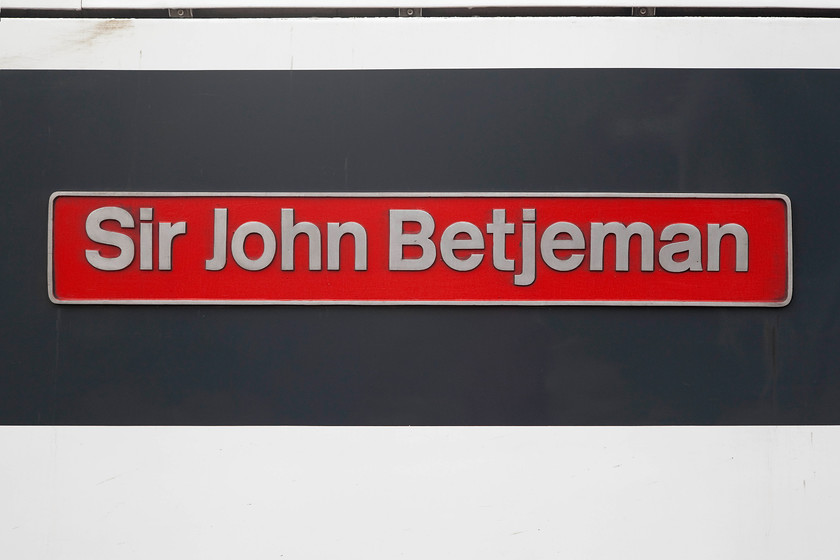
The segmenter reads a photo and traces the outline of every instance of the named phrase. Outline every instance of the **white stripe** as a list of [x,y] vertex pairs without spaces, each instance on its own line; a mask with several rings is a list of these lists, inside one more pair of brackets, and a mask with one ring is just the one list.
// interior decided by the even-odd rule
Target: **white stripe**
[[775,18],[376,18],[184,20],[154,19],[0,19],[0,69],[186,69],[378,69],[525,68],[840,68],[840,19]]
[[78,10],[82,9],[82,0],[0,0],[0,10],[5,9],[31,9],[54,10]]
[[[55,9],[93,9],[102,8],[125,9],[194,8],[390,8],[406,7],[423,8],[446,7],[460,8],[479,7],[523,7],[580,7],[587,4],[578,0],[1,0],[0,5],[4,8]],[[654,2],[650,5],[665,7],[701,8],[706,7],[731,8],[839,8],[840,4],[837,0],[667,0],[663,2]],[[589,5],[600,7],[632,7],[640,4],[631,0],[599,0]]]
[[357,558],[361,559],[502,558],[792,559],[835,560],[840,554],[836,533],[836,510],[840,495],[840,427],[653,427],[487,428],[105,427],[3,427],[0,433],[0,556],[19,560],[49,558],[111,559],[116,558]]
[[[395,8],[400,7],[430,8],[439,7],[577,7],[588,5],[580,0],[132,0],[128,2],[121,0],[82,0],[83,8],[118,8],[127,6],[142,8],[186,8],[269,7],[289,8],[304,7],[350,8],[367,7]],[[798,8],[838,8],[840,4],[837,0],[665,0],[665,2],[655,2],[651,5],[659,6],[696,8],[700,7],[753,8],[783,7]],[[638,0],[599,0],[589,4],[600,7],[633,7],[639,5]]]

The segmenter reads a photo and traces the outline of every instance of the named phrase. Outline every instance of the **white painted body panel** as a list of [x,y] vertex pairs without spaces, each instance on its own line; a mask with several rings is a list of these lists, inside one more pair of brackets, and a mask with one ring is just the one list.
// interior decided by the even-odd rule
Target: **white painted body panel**
[[4,557],[20,559],[53,558],[348,558],[352,559],[505,558],[787,559],[836,560],[840,544],[836,526],[836,506],[840,493],[840,431],[835,427],[677,427],[431,428],[197,427],[165,428],[7,427],[0,430],[0,495],[0,551]]
[[299,69],[528,68],[840,68],[840,19],[800,18],[646,18],[617,17],[501,18],[387,18],[219,19],[0,19],[0,69],[96,69],[143,70]]
[[[317,0],[312,1],[302,0],[2,0],[0,8],[35,9],[146,9],[177,8],[397,8],[404,7],[423,8],[446,7],[460,8],[483,7],[578,7],[588,5],[578,0]],[[652,4],[660,7],[713,8],[840,8],[840,3],[836,0],[669,0]],[[633,7],[640,4],[631,0],[600,0],[591,5],[601,7]]]

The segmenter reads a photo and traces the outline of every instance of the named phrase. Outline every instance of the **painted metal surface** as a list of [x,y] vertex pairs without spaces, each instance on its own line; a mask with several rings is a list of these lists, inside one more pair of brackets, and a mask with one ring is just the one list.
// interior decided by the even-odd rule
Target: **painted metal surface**
[[28,9],[51,10],[82,10],[84,0],[2,0],[0,3],[0,10],[5,9]]
[[[840,248],[833,225],[837,108],[833,100],[840,78],[834,71],[615,69],[218,72],[3,71],[3,130],[16,131],[0,155],[10,210],[4,223],[4,309],[21,327],[6,333],[3,352],[19,372],[6,380],[3,422],[74,424],[573,424],[799,424],[836,422],[836,354],[832,271]],[[47,213],[52,192],[76,186],[126,192],[161,190],[161,184],[181,192],[289,192],[481,192],[511,193],[511,185],[528,186],[519,192],[617,192],[784,192],[792,199],[795,295],[790,306],[772,309],[414,307],[244,308],[185,306],[105,309],[95,306],[55,307],[46,296]],[[122,393],[133,386],[130,406],[94,395]],[[336,341],[325,352],[321,341]]]
[[840,35],[837,31],[838,19],[810,18],[689,18],[571,17],[567,18],[503,17],[495,18],[314,18],[292,19],[36,19],[0,18],[0,69],[129,70],[297,70],[571,68],[719,68],[818,69],[840,68]]
[[[202,555],[203,559],[242,556],[409,558],[456,555],[495,558],[548,557],[745,558],[836,558],[840,550],[832,513],[838,499],[839,300],[840,246],[836,225],[840,78],[835,71],[796,68],[838,68],[836,21],[752,20],[645,24],[586,21],[465,22],[462,42],[456,42],[457,27],[369,23],[219,22],[171,27],[172,22],[12,22],[0,19],[0,117],[1,253],[0,398],[0,553],[14,558]],[[479,191],[784,192],[793,199],[796,296],[788,307],[770,309],[582,308],[446,308],[54,306],[45,295],[47,201],[56,190],[229,191],[234,184],[246,191]],[[180,68],[262,68],[268,72],[111,72],[106,69]],[[424,30],[441,30],[441,51],[417,44]],[[512,42],[494,49],[491,37],[507,29]],[[406,46],[406,68],[399,69],[400,56],[382,44]],[[306,67],[386,70],[337,72],[298,71]],[[334,32],[337,43],[310,41]],[[569,69],[589,62],[603,70]],[[352,425],[311,428],[283,424]]]
[[433,557],[517,558],[522,556],[608,558],[635,556],[665,560],[678,556],[691,560],[752,558],[835,560],[839,545],[834,528],[840,466],[840,433],[834,427],[486,428],[391,428],[191,427],[169,428],[16,427],[0,430],[0,448],[16,450],[14,459],[4,458],[0,483],[0,551],[19,559],[71,557],[97,558],[178,556],[217,559],[245,556],[296,558],[401,558],[424,560]]
[[[371,7],[381,8],[488,7],[580,7],[583,3],[579,0],[371,0],[165,0],[2,0],[0,8],[37,9],[154,9],[177,8],[361,8]],[[745,8],[839,8],[840,4],[837,0],[667,0],[656,5],[663,7],[681,7],[696,8],[700,7]],[[600,7],[634,7],[638,5],[630,0],[600,0],[595,4]]]

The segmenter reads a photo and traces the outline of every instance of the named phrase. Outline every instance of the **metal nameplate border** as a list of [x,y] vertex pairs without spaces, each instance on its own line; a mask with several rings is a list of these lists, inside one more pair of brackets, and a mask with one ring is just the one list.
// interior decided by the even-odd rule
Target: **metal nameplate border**
[[[547,307],[572,306],[651,307],[783,307],[791,303],[793,292],[793,257],[791,201],[787,195],[776,193],[679,193],[581,192],[364,192],[219,192],[85,191],[57,191],[50,195],[48,217],[47,277],[48,296],[52,303],[66,305],[237,305],[354,306],[483,306]],[[761,302],[705,301],[604,301],[600,300],[538,301],[477,300],[455,301],[375,300],[262,300],[116,300],[100,299],[63,301],[54,295],[53,248],[53,219],[54,201],[60,197],[147,197],[152,198],[175,197],[308,198],[508,198],[644,198],[713,199],[775,199],[783,201],[786,207],[787,253],[787,292],[784,300]]]

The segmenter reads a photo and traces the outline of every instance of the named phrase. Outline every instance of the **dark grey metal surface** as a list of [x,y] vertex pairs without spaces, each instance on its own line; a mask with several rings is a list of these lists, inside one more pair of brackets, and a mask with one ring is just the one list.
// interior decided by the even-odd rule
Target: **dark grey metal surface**
[[[840,72],[751,70],[440,70],[436,71],[141,72],[0,71],[0,311],[0,424],[761,424],[840,423],[839,309],[840,252],[835,213],[840,201]],[[794,299],[782,309],[351,307],[63,307],[50,304],[46,292],[47,200],[56,190],[161,191],[481,191],[781,192],[792,199],[794,232]]]

